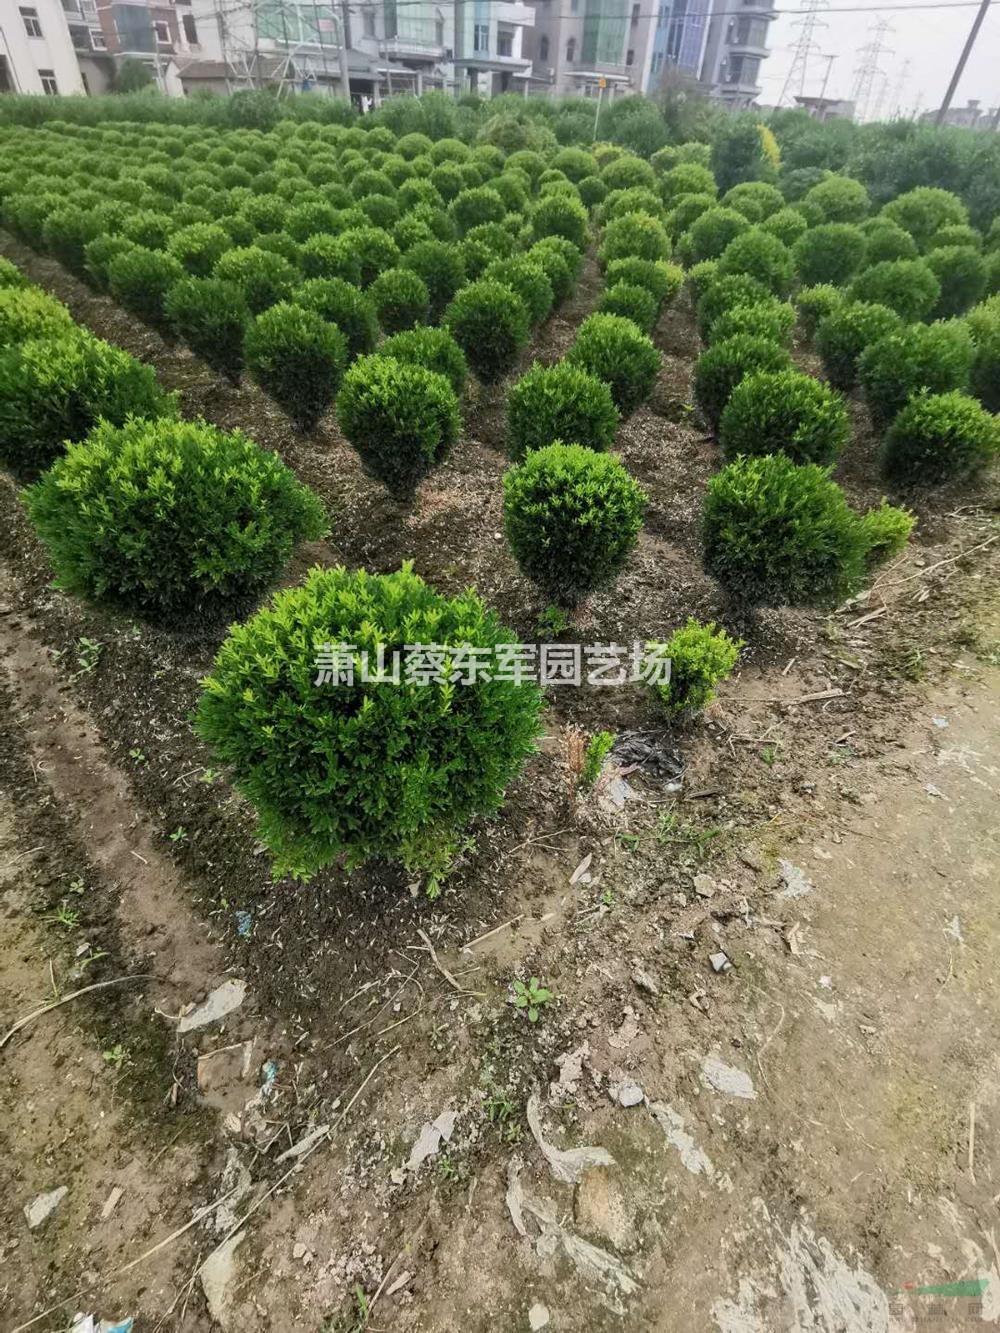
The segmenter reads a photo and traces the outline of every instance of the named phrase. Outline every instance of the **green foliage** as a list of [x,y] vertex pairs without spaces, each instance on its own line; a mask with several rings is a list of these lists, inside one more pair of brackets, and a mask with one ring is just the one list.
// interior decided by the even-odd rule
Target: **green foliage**
[[870,208],[870,200],[867,189],[861,182],[848,176],[833,174],[813,186],[804,196],[805,203],[819,209],[824,222],[858,223],[866,217]]
[[531,977],[527,983],[516,978],[512,983],[515,1008],[526,1011],[529,1022],[536,1023],[539,1019],[542,1007],[554,998],[554,993],[549,989],[542,986],[537,977]]
[[316,313],[289,302],[282,302],[264,311],[247,328],[245,350],[247,368],[260,387],[287,413],[300,431],[313,430],[333,400],[348,360],[348,345],[343,333]]
[[812,340],[821,320],[840,307],[844,299],[843,292],[832,284],[819,284],[814,286],[800,288],[795,298],[804,334],[807,339]]
[[400,251],[389,232],[377,227],[369,226],[348,229],[340,237],[343,247],[357,260],[360,270],[360,279],[362,287],[367,287],[385,270],[397,267],[400,261]]
[[766,218],[760,225],[763,231],[774,236],[791,249],[808,228],[808,222],[801,212],[793,208],[785,207]]
[[937,394],[968,388],[973,356],[972,340],[967,326],[958,321],[928,325],[909,325],[874,342],[860,355],[858,362],[858,375],[876,429],[884,429],[915,394],[925,391]]
[[921,186],[901,194],[883,208],[882,215],[895,222],[913,236],[922,251],[932,236],[944,226],[968,224],[968,211],[959,199],[947,190],[934,187]]
[[665,223],[669,235],[675,239],[683,235],[703,213],[716,206],[716,197],[708,193],[682,196],[677,202],[666,218]]
[[730,676],[738,660],[743,641],[734,639],[712,622],[704,624],[690,617],[685,625],[674,632],[664,644],[651,643],[646,646],[658,658],[668,659],[670,663],[669,680],[655,683],[654,688],[669,716],[691,715],[702,711],[715,697],[717,684]]
[[379,348],[379,356],[387,356],[408,364],[418,365],[445,377],[458,397],[464,389],[467,373],[467,365],[464,353],[447,330],[439,328],[422,327],[399,333],[385,340]]
[[607,450],[613,442],[620,420],[609,386],[577,365],[564,362],[549,366],[536,362],[511,388],[507,404],[507,445],[512,458],[519,460],[532,451],[549,445],[556,441],[566,441],[596,450]]
[[579,199],[560,194],[546,196],[538,200],[531,212],[530,221],[533,236],[537,240],[550,236],[564,237],[581,251],[586,247],[588,228],[588,217],[587,210]]
[[187,277],[174,284],[167,293],[164,305],[164,317],[194,354],[234,383],[238,382],[244,361],[243,346],[248,314],[242,290],[234,284],[213,277]]
[[936,231],[928,242],[925,248],[928,255],[935,249],[953,246],[970,246],[974,249],[981,252],[983,248],[983,236],[976,228],[963,224],[949,224]]
[[450,203],[448,210],[458,229],[459,235],[463,235],[473,227],[481,224],[501,221],[507,212],[506,206],[498,191],[489,187],[483,186],[460,191]]
[[531,323],[535,325],[541,323],[551,312],[554,302],[554,292],[540,261],[522,255],[512,258],[499,260],[489,265],[482,275],[485,281],[500,283],[514,291],[527,309]]
[[162,325],[165,321],[165,301],[170,288],[186,275],[178,261],[168,254],[133,246],[114,257],[108,265],[108,278],[111,294],[119,304],[146,322],[155,325]]
[[744,334],[715,343],[702,353],[695,364],[694,379],[694,394],[697,405],[713,433],[717,432],[722,414],[733,391],[747,374],[757,371],[777,372],[786,369],[790,364],[789,352],[779,344],[753,335]]
[[718,260],[704,260],[693,266],[687,273],[687,281],[693,299],[696,305],[718,279]]
[[467,277],[471,280],[480,278],[486,269],[499,258],[510,258],[516,253],[518,246],[514,236],[504,227],[499,224],[485,224],[472,230],[461,244],[460,253]]
[[189,275],[206,278],[211,275],[218,260],[232,245],[229,235],[221,226],[211,223],[200,223],[181,228],[170,237],[167,244],[168,253],[181,263]]
[[726,191],[744,181],[767,180],[773,175],[773,169],[764,152],[759,121],[750,114],[720,117],[713,129],[710,166],[720,189]]
[[1000,412],[1000,317],[993,321],[987,321],[980,327],[973,327],[974,345],[974,355],[970,381],[971,391],[988,410],[995,413]]
[[844,391],[851,389],[857,381],[857,363],[864,350],[880,339],[901,329],[904,323],[895,312],[887,307],[853,301],[845,301],[820,319],[815,336],[815,344],[828,379],[833,386]]
[[715,321],[722,315],[737,305],[765,305],[778,304],[766,286],[749,274],[736,274],[722,275],[719,268],[713,272],[713,280],[697,303],[697,316],[699,331],[706,341],[711,340]]
[[841,396],[811,376],[794,369],[748,374],[734,389],[720,420],[719,441],[725,456],[772,454],[782,452],[797,463],[833,464],[850,436],[850,424],[846,406]]
[[380,354],[358,359],[346,374],[336,406],[340,429],[358,453],[366,470],[395,494],[407,495],[434,466],[443,461],[458,435],[461,426],[456,393],[447,379],[419,364]]
[[601,297],[598,307],[599,312],[610,315],[619,316],[634,323],[640,331],[647,334],[652,331],[657,321],[659,313],[659,304],[651,291],[644,287],[624,282],[620,282],[606,288]]
[[511,468],[504,477],[504,524],[508,541],[523,573],[541,587],[545,595],[560,605],[573,606],[619,574],[638,539],[647,497],[616,456],[557,441],[529,453],[522,463]]
[[[281,256],[253,246],[231,248],[220,257],[215,266],[214,277],[233,283],[242,291],[250,313],[256,315],[289,298],[299,277],[292,264]],[[112,265],[112,290],[113,286],[113,269]]]
[[0,289],[0,348],[16,345],[30,339],[57,338],[72,331],[74,327],[69,311],[56,299],[34,287],[7,285]]
[[796,273],[792,253],[784,243],[759,227],[753,227],[731,241],[722,254],[719,263],[719,274],[723,277],[738,274],[746,274],[754,278],[774,294],[781,296],[786,295],[791,288]]
[[972,398],[955,391],[917,395],[899,412],[884,439],[879,461],[884,474],[894,481],[919,485],[930,485],[971,476],[980,472],[1000,449],[997,419]]
[[717,193],[716,182],[711,172],[707,167],[694,163],[680,163],[665,174],[662,179],[660,188],[662,198],[668,206],[677,202],[685,195],[706,195],[714,199]]
[[484,383],[495,383],[513,369],[528,341],[530,330],[528,311],[521,300],[510,288],[496,282],[478,281],[461,289],[446,310],[443,321],[464,353],[472,372]]
[[359,260],[351,251],[343,236],[320,234],[309,238],[301,245],[299,257],[303,273],[309,278],[324,278],[337,279],[355,284],[361,283],[361,266]]
[[775,186],[763,181],[746,181],[735,186],[726,193],[721,202],[726,207],[742,213],[751,224],[761,223],[768,217],[782,209],[785,202],[783,196]]
[[601,731],[594,734],[588,742],[578,785],[580,790],[587,791],[593,787],[599,776],[605,759],[612,749],[615,741],[614,733]]
[[940,295],[932,312],[935,317],[946,318],[962,314],[981,299],[986,291],[988,276],[987,265],[979,250],[969,244],[935,247],[928,252],[925,261],[935,274],[940,285]]
[[710,342],[722,341],[741,334],[748,334],[765,338],[787,346],[791,341],[796,319],[795,309],[788,303],[770,299],[756,303],[740,303],[730,306],[712,322],[709,338]]
[[614,218],[604,230],[598,253],[602,268],[617,259],[632,257],[650,260],[668,260],[672,251],[670,239],[662,223],[647,214],[637,213]]
[[405,565],[397,574],[377,575],[343,569],[313,570],[303,585],[278,593],[270,606],[231,631],[205,684],[195,725],[219,761],[231,765],[236,786],[258,811],[260,836],[275,856],[274,874],[307,878],[342,855],[349,869],[373,857],[400,860],[409,872],[442,874],[469,819],[498,809],[505,789],[534,748],[540,720],[540,695],[534,686],[474,675],[470,684],[363,683],[356,668],[351,683],[316,684],[316,657],[324,643],[353,645],[355,660],[364,651],[373,665],[378,648],[423,642],[452,648],[442,674],[445,680],[467,646],[489,652],[514,638],[470,591],[450,600],[434,592]]
[[42,239],[45,249],[70,271],[80,276],[85,275],[85,247],[99,233],[99,228],[92,215],[83,211],[77,206],[68,205],[63,208],[52,210],[45,219],[42,230]]
[[0,256],[0,291],[12,288],[22,288],[28,286],[28,281],[24,274],[10,261]]
[[825,606],[838,603],[855,591],[864,577],[867,543],[857,517],[826,470],[814,464],[796,465],[785,454],[737,458],[709,480],[703,518],[703,552],[706,571],[718,579],[732,596],[751,605]]
[[656,182],[655,174],[649,163],[630,155],[623,155],[610,161],[601,171],[601,176],[610,190],[625,189],[644,186],[654,189]]
[[437,240],[418,241],[403,256],[400,262],[402,268],[410,270],[418,275],[426,285],[430,300],[430,316],[433,321],[439,320],[449,302],[465,281],[465,267],[461,250],[456,246]]
[[137,245],[152,250],[162,250],[166,245],[172,230],[169,215],[158,211],[141,209],[128,214],[121,227],[121,234]]
[[895,311],[906,321],[922,320],[929,317],[941,295],[941,284],[926,259],[884,261],[867,268],[855,278],[851,285],[850,294],[853,300],[886,306]]
[[565,359],[570,363],[580,367],[609,386],[616,407],[623,417],[629,416],[652,392],[661,364],[660,354],[650,339],[629,319],[610,314],[597,313],[587,318],[581,325]]
[[826,223],[812,228],[800,237],[793,248],[794,261],[801,282],[808,286],[826,284],[842,286],[848,283],[864,262],[866,250],[865,234],[857,227],[847,223]]
[[120,428],[102,420],[83,442],[71,446],[25,497],[30,517],[49,553],[61,586],[90,598],[114,602],[130,611],[157,617],[198,611],[263,589],[284,566],[298,540],[317,538],[327,529],[322,504],[277,457],[238,432],[224,433],[203,422],[132,419]]
[[605,275],[606,284],[610,288],[621,282],[645,288],[653,295],[659,306],[672,301],[676,296],[684,282],[684,272],[678,266],[661,261],[651,261],[630,257],[614,261],[608,265]]
[[912,236],[896,223],[890,219],[880,215],[867,221],[862,227],[867,243],[865,262],[868,266],[888,260],[905,259],[915,259],[918,255],[917,245]]
[[573,293],[575,285],[574,267],[554,245],[556,238],[547,238],[549,240],[535,243],[526,253],[524,257],[541,268],[553,292],[553,305],[558,306]]
[[687,233],[691,263],[695,264],[708,259],[719,259],[733,240],[749,229],[750,224],[744,214],[736,210],[717,206],[705,210],[693,221]]
[[879,506],[860,516],[859,521],[868,546],[867,559],[870,565],[880,563],[902,552],[908,541],[916,521],[915,516],[908,510],[890,505],[884,497]]
[[152,369],[121,350],[78,330],[58,338],[30,340],[0,352],[0,459],[17,472],[27,474],[39,472],[61,453],[65,442],[82,440],[101,417],[119,426],[130,416],[154,418],[176,415],[175,397],[160,390]]
[[427,286],[418,274],[407,268],[396,268],[383,271],[372,283],[367,294],[375,308],[378,320],[384,331],[389,334],[405,330],[426,322],[430,312],[430,299]]
[[336,326],[347,340],[348,356],[351,360],[374,350],[378,337],[378,320],[370,292],[364,293],[351,283],[335,278],[313,278],[302,283],[294,292],[294,303],[304,309],[313,311],[326,321]]

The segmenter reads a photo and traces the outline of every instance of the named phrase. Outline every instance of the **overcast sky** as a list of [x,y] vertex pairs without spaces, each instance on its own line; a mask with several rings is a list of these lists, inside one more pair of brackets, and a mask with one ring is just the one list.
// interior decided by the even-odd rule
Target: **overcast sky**
[[[951,9],[887,10],[874,0],[829,0],[829,9],[834,12],[838,5],[865,4],[866,12],[848,13],[824,12],[818,18],[828,26],[816,30],[817,53],[808,58],[805,94],[819,95],[827,63],[820,54],[835,54],[826,96],[851,98],[861,58],[857,51],[873,40],[873,23],[882,16],[893,25],[883,42],[893,53],[883,55],[878,63],[889,79],[881,114],[892,115],[898,101],[906,114],[939,106],[977,9],[973,6]],[[988,12],[952,104],[964,106],[969,98],[979,98],[984,106],[995,107],[1000,101],[1000,4]],[[773,105],[782,93],[798,35],[794,15],[782,13],[771,25],[769,43],[772,53],[761,67],[762,104]],[[775,0],[781,10],[798,6],[802,0]],[[896,94],[905,61],[910,64],[900,97]],[[784,105],[791,102],[792,94],[799,91],[797,84],[788,90]]]

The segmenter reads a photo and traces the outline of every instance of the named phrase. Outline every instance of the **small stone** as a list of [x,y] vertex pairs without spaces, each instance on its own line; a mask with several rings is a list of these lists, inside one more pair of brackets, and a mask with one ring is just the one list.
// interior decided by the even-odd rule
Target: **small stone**
[[716,890],[716,885],[714,879],[710,876],[706,874],[699,874],[694,876],[693,880],[693,884],[696,894],[703,898],[709,898],[713,896]]
[[24,1206],[23,1211],[30,1229],[35,1230],[44,1223],[55,1211],[68,1193],[68,1187],[62,1186],[52,1191],[38,1196],[28,1204]]
[[293,1247],[292,1254],[293,1259],[297,1260],[301,1260],[307,1252],[307,1248],[305,1244],[301,1242],[297,1242]]
[[641,1104],[645,1098],[642,1088],[634,1082],[625,1082],[619,1088],[617,1094],[618,1100],[620,1105],[627,1108]]
[[547,1307],[539,1302],[535,1302],[528,1312],[529,1326],[533,1333],[537,1333],[548,1326],[550,1322],[550,1316]]
[[642,969],[636,969],[632,975],[632,979],[635,985],[640,989],[654,996],[659,995],[659,987],[654,977],[648,972]]
[[710,954],[709,960],[714,972],[718,974],[728,972],[732,967],[732,963],[725,952],[720,951]]

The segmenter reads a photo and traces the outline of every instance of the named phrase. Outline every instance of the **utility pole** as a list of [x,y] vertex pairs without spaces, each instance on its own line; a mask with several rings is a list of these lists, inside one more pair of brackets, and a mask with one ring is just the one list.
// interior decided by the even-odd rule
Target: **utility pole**
[[980,7],[976,14],[970,31],[953,74],[943,101],[935,117],[935,125],[940,126],[944,121],[968,59],[990,5],[990,0],[981,0]]
[[[348,47],[350,40],[350,32],[348,22],[348,7],[344,2],[339,18],[338,45],[341,88],[342,96],[349,105],[351,101],[350,81],[348,59]],[[334,13],[335,21],[338,16]]]
[[802,14],[791,26],[801,29],[793,53],[793,58],[777,105],[782,104],[788,91],[797,80],[799,95],[804,95],[809,55],[817,52],[814,35],[817,28],[826,28],[826,24],[818,20],[818,12],[827,6],[829,0],[804,0]]

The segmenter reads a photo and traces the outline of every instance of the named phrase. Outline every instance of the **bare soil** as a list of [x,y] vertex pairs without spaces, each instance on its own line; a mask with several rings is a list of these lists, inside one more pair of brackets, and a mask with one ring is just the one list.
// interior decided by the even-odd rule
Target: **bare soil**
[[[192,734],[188,719],[226,625],[204,622],[164,631],[60,594],[9,481],[0,484],[0,651],[6,672],[0,813],[0,1012],[10,1021],[82,985],[133,977],[38,1017],[1,1048],[0,1307],[6,1328],[66,1329],[76,1309],[105,1318],[137,1315],[136,1331],[213,1327],[197,1269],[244,1215],[230,1281],[212,1286],[214,1314],[228,1330],[342,1328],[366,1327],[400,1330],[527,1328],[527,1308],[541,1300],[557,1329],[861,1329],[917,1326],[887,1308],[895,1286],[1000,1270],[987,1233],[995,1121],[996,994],[989,962],[996,922],[987,890],[997,882],[997,765],[996,486],[898,496],[919,514],[914,545],[858,601],[831,614],[780,610],[745,619],[700,570],[699,498],[718,457],[686,405],[696,337],[688,308],[666,312],[656,337],[667,354],[658,391],[620,431],[620,453],[651,495],[646,531],[626,575],[584,607],[565,638],[600,643],[662,638],[690,614],[722,620],[749,642],[742,667],[698,726],[661,737],[686,765],[681,790],[630,774],[633,797],[616,809],[607,780],[581,796],[571,762],[578,732],[661,728],[649,702],[630,688],[552,689],[544,743],[495,820],[483,822],[439,901],[429,902],[392,866],[275,884],[248,811]],[[47,261],[5,238],[0,248],[97,332],[154,364],[185,407],[276,449],[328,504],[333,536],[299,553],[288,580],[316,562],[394,569],[404,557],[443,592],[474,584],[520,638],[536,643],[542,605],[499,539],[504,390],[468,391],[464,439],[406,507],[367,478],[331,419],[303,438],[251,384],[234,389]],[[525,1118],[537,1090],[548,1140],[603,1146],[616,1161],[574,1186],[554,1181]],[[229,978],[246,982],[248,998],[223,1024],[178,1036],[175,1015]],[[854,504],[878,502],[873,440],[859,404],[856,436],[837,473]],[[573,303],[543,329],[531,354],[555,359],[597,297],[592,268]],[[701,1061],[713,1052],[751,1077],[756,1097],[732,1100],[703,1086]],[[452,1140],[414,1172],[405,1168],[422,1125],[449,1108],[459,1113]],[[509,1004],[511,978],[539,976],[557,997],[534,1026]],[[29,1232],[22,1206],[61,1184],[70,1192],[42,1228]],[[517,1164],[530,1206],[520,1238],[505,1198]],[[227,1202],[127,1273],[115,1274],[225,1195]],[[330,1128],[302,1158],[276,1159],[319,1125]],[[632,1079],[645,1101],[625,1109],[614,1090]],[[966,1159],[970,1101],[978,1107],[971,1180]],[[813,885],[794,898],[783,858]],[[708,958],[721,949],[734,966],[717,975]]]

